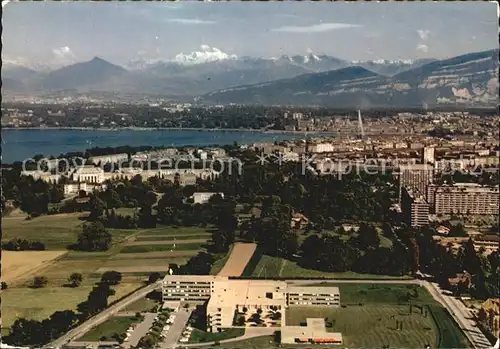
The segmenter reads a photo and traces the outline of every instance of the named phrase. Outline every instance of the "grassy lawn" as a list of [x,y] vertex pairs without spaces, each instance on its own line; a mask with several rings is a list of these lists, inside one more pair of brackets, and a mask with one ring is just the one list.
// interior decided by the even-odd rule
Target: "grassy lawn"
[[[225,344],[221,343],[221,345],[216,347],[220,349],[243,349],[241,348],[250,349],[264,349],[277,348],[278,346],[273,337],[274,336],[260,336],[262,337],[257,337],[244,340],[227,343]],[[203,348],[216,348],[211,346],[206,346]],[[321,348],[329,348],[326,346],[321,346]]]
[[206,332],[198,329],[194,329],[190,337],[189,342],[192,343],[197,343],[218,341],[243,336],[246,330],[242,328],[228,328],[230,329],[225,329],[221,332]]
[[[331,330],[335,332],[341,332],[343,337],[343,346],[354,348],[366,347],[379,348],[385,345],[402,348],[423,348],[427,343],[436,348],[437,335],[433,320],[430,315],[425,316],[415,313],[408,315],[408,306],[403,306],[383,304],[361,306],[350,306],[336,309],[328,308],[289,308],[286,313],[286,324],[299,326],[307,317],[327,317],[333,326]],[[396,330],[396,321],[402,321],[404,330]]]
[[[435,348],[450,348],[469,347],[468,342],[445,309],[440,306],[425,289],[416,285],[358,284],[336,284],[340,288],[341,302],[346,308],[324,308],[302,307],[289,308],[286,313],[286,324],[291,325],[299,325],[309,317],[327,317],[332,324],[331,331],[342,333],[345,346],[354,348],[359,347],[381,347],[388,344],[392,347],[421,348],[428,344]],[[410,301],[414,306],[410,315],[409,306],[405,297],[408,292],[413,295]],[[396,320],[403,323],[403,330],[396,330]],[[423,306],[423,314],[416,306]]]
[[153,236],[140,236],[140,235],[134,240],[137,241],[167,241],[182,240],[203,239],[209,240],[212,236],[208,234],[198,235],[192,235],[188,234],[188,235],[184,234],[186,235],[177,235],[165,236],[161,235]]
[[64,249],[70,244],[75,242],[77,236],[82,230],[81,226],[84,222],[78,217],[88,215],[85,213],[77,213],[73,214],[62,214],[46,216],[42,216],[28,220],[21,217],[10,217],[2,218],[2,241],[7,241],[13,238],[23,238],[29,240],[36,240],[44,243],[47,249]]
[[331,273],[302,268],[295,262],[281,258],[263,255],[254,270],[252,276],[265,278],[282,277],[286,277],[290,278],[297,277],[321,277],[330,278],[353,279],[373,278],[384,279],[408,279],[409,277],[388,276],[368,274],[361,274],[353,272]]
[[[68,245],[76,242],[78,234],[82,232],[82,225],[86,222],[78,218],[82,217],[86,217],[89,213],[72,213],[68,214],[46,215],[27,220],[21,217],[10,217],[2,218],[3,233],[2,237],[2,241],[7,241],[13,238],[21,238],[36,241],[40,241],[44,243],[47,250],[57,250],[66,249]],[[109,229],[113,236],[113,245],[117,245],[125,241],[128,236],[140,232],[140,230],[131,230]]]
[[120,253],[143,253],[148,252],[167,251],[171,251],[194,250],[199,250],[203,249],[203,244],[199,243],[192,243],[188,244],[179,244],[174,247],[174,244],[154,245],[142,245],[126,246],[121,249]]
[[125,333],[128,328],[133,324],[140,321],[134,317],[119,317],[112,317],[103,323],[93,328],[77,340],[81,341],[99,341],[101,337],[106,337],[111,339],[111,337],[114,333],[119,334]]
[[[10,327],[17,317],[21,317],[29,319],[42,320],[46,318],[56,311],[69,309],[70,310],[76,310],[76,305],[85,300],[92,288],[91,284],[75,288],[57,287],[50,287],[35,289],[26,287],[20,288],[12,288],[2,291],[2,327]],[[116,294],[109,299],[111,302],[122,297],[140,287],[142,285],[137,282],[124,282],[114,287]]]
[[202,235],[211,234],[210,227],[203,228],[199,227],[181,227],[163,226],[159,226],[156,228],[143,230],[139,236],[144,235],[148,236],[149,235],[170,235],[174,236],[187,235]]

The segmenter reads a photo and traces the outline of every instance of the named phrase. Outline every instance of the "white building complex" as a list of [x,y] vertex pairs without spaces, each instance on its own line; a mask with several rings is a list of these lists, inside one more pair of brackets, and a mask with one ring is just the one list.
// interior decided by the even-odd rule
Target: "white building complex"
[[164,278],[162,287],[163,301],[173,307],[177,307],[179,302],[192,302],[207,303],[207,326],[213,333],[222,329],[234,327],[235,313],[248,312],[276,310],[281,312],[283,320],[281,324],[282,336],[282,343],[342,343],[342,337],[340,333],[326,332],[324,319],[307,319],[307,326],[286,326],[284,321],[286,308],[303,306],[312,307],[340,307],[340,295],[338,287],[316,285],[312,286],[300,286],[289,284],[285,281],[232,279],[222,276],[174,275],[168,275]]

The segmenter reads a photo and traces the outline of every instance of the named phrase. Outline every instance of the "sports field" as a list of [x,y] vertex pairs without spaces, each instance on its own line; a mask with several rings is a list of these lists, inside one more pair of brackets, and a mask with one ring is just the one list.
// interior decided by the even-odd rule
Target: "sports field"
[[[428,345],[434,348],[448,348],[469,347],[468,342],[444,308],[434,301],[425,288],[416,285],[358,284],[339,284],[342,308],[296,307],[288,308],[286,312],[286,325],[299,325],[304,322],[306,318],[313,317],[327,318],[327,321],[332,323],[331,332],[342,332],[344,342],[343,346],[351,348],[368,347],[379,348],[385,346],[403,348],[422,348]],[[402,323],[402,330],[396,329],[396,322]],[[410,314],[409,298],[413,305]]]

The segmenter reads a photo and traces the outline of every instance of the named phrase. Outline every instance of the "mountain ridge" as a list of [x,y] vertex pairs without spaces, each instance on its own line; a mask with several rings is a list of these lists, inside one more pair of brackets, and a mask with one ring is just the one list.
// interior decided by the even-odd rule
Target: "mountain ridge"
[[[461,102],[468,98],[472,101],[484,103],[492,100],[491,92],[496,88],[492,81],[498,69],[498,60],[492,65],[494,58],[498,56],[498,49],[466,54],[443,60],[427,59],[411,61],[373,61],[353,63],[332,56],[309,53],[305,55],[284,55],[273,58],[242,57],[209,61],[195,64],[186,64],[158,60],[149,64],[139,64],[140,69],[127,69],[96,56],[89,61],[72,64],[49,72],[20,68],[13,65],[2,66],[2,75],[9,79],[4,85],[4,92],[37,95],[62,91],[74,91],[80,93],[91,93],[135,94],[139,91],[144,95],[163,95],[168,98],[191,96],[205,102],[243,103],[264,102],[273,104],[279,103],[339,103],[338,99],[341,94],[349,103],[362,100],[377,104],[392,103],[428,104],[453,103],[459,98]],[[259,98],[236,96],[235,90],[255,93]],[[283,91],[277,94],[271,86],[279,86]],[[260,88],[268,92],[256,91]],[[277,96],[274,101],[270,96]],[[230,93],[235,99],[229,98]]]

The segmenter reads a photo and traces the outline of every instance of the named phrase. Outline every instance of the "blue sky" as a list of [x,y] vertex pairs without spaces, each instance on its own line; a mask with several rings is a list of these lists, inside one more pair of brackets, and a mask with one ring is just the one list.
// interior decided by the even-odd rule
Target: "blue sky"
[[3,59],[22,62],[40,62],[55,64],[86,60],[98,56],[119,64],[139,59],[171,59],[178,54],[206,50],[199,47],[206,45],[231,55],[268,57],[290,54],[323,53],[350,60],[441,58],[498,47],[498,21],[496,4],[487,2],[337,3],[286,2],[276,3],[235,2],[205,3],[185,1],[181,3],[109,2],[35,2],[9,3],[3,10]]

